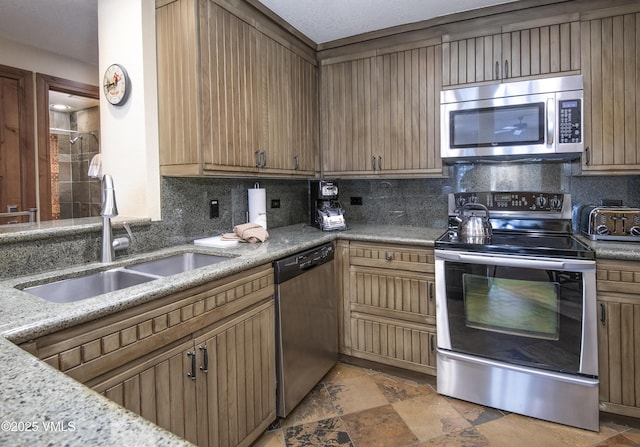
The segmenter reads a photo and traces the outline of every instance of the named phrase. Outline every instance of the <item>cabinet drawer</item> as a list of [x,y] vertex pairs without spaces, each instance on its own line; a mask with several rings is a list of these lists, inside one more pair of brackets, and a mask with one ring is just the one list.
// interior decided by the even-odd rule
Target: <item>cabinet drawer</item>
[[597,278],[596,280],[598,292],[614,292],[628,294],[640,294],[640,262],[630,262],[610,260],[597,260]]
[[434,281],[431,276],[414,272],[392,271],[376,268],[354,266],[350,267],[350,307],[352,311],[359,311],[421,323],[435,324],[435,293]]
[[45,336],[20,346],[51,365],[83,383],[133,360],[184,338],[198,330],[228,317],[274,295],[273,268],[269,265],[256,268],[172,295],[166,296],[145,304]]
[[413,247],[409,245],[393,245],[379,244],[357,243],[351,242],[349,252],[351,265],[365,266],[389,269],[428,273],[434,274],[435,262],[434,253],[433,249],[425,248]]
[[419,372],[435,375],[436,357],[436,336],[435,327],[404,322],[360,313],[352,312],[350,321],[351,325],[351,355],[357,357]]

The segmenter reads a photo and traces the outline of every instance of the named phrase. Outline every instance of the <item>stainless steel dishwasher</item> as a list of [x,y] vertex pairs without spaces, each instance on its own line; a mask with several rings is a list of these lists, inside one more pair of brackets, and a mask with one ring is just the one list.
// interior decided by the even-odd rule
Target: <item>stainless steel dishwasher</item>
[[277,416],[286,417],[295,407],[336,363],[338,358],[337,301],[334,268],[334,245],[329,243],[274,262],[276,294]]

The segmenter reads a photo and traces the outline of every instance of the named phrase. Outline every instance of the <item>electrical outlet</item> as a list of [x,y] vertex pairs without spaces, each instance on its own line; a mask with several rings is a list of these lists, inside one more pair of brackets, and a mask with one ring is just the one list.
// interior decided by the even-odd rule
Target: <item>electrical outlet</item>
[[219,204],[218,200],[210,200],[209,202],[210,218],[218,218],[219,216]]
[[363,205],[363,201],[362,197],[351,197],[350,200],[350,204],[352,205],[356,205],[360,206]]
[[271,208],[280,208],[281,204],[280,203],[280,199],[272,199],[271,202]]

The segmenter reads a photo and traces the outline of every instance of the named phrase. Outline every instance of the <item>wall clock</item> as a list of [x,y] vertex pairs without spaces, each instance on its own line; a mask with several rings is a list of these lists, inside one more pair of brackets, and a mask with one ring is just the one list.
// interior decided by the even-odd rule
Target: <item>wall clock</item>
[[130,92],[130,80],[124,67],[118,64],[111,64],[105,71],[103,79],[103,90],[106,98],[109,103],[119,106],[125,104]]

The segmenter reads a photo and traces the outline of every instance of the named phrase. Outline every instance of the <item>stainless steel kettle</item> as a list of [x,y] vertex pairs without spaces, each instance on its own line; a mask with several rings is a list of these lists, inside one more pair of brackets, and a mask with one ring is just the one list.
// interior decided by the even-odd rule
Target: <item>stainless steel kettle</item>
[[[458,237],[461,242],[472,244],[485,244],[490,242],[492,235],[492,228],[489,219],[489,211],[484,205],[477,203],[467,203],[460,208],[459,215],[454,218],[459,222],[458,231]],[[482,211],[484,215],[478,215],[477,211]]]

